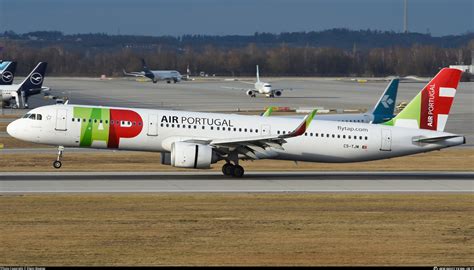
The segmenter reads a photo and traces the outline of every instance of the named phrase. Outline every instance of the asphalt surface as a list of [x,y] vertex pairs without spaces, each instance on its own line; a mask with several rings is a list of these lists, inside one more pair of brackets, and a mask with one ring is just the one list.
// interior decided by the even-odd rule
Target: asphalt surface
[[425,192],[441,192],[470,193],[474,192],[474,172],[313,172],[248,172],[244,178],[238,179],[224,176],[218,172],[149,172],[87,173],[70,172],[52,173],[0,173],[0,194],[17,193],[97,192],[221,192],[345,192],[362,193],[381,192],[386,193]]

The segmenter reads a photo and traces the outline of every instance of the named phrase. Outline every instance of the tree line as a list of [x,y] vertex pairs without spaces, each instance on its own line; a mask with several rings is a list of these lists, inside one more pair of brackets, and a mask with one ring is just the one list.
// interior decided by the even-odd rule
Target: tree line
[[350,50],[332,47],[290,46],[286,42],[271,48],[259,46],[255,43],[251,43],[244,47],[230,48],[208,45],[196,50],[191,44],[178,50],[157,44],[153,49],[141,50],[124,47],[120,49],[106,51],[93,48],[76,49],[61,45],[53,45],[41,47],[35,47],[20,40],[0,39],[0,47],[4,47],[0,53],[0,59],[18,61],[17,71],[20,75],[24,75],[28,72],[40,61],[49,62],[47,74],[54,76],[99,76],[103,74],[110,76],[122,76],[122,70],[133,71],[141,70],[141,58],[146,59],[149,69],[175,69],[184,74],[188,65],[193,76],[201,71],[222,76],[247,76],[255,74],[255,65],[260,65],[261,73],[267,76],[382,76],[395,75],[404,76],[408,75],[433,76],[440,68],[455,64],[470,64],[471,58],[471,52],[474,48],[474,39],[463,46],[452,48],[446,48],[433,45],[421,45],[417,44],[407,47],[399,46],[365,49],[358,49],[354,47]]

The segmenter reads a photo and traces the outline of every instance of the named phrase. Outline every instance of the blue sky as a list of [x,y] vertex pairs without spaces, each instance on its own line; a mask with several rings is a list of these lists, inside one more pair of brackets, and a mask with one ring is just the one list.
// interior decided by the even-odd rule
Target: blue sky
[[[223,0],[80,0],[0,0],[0,31],[11,30],[20,33],[41,30],[57,30],[67,33],[95,33],[159,35],[206,34],[224,35],[235,34],[252,34],[256,32],[269,32],[274,33],[300,31],[317,31],[334,28],[367,29],[403,31],[403,0]],[[408,0],[408,27],[411,32],[430,33],[435,36],[474,32],[474,0]]]

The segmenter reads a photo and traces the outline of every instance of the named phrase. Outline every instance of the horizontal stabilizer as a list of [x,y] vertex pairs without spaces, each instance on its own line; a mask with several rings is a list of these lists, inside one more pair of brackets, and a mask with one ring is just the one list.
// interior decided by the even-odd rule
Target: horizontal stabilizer
[[425,143],[436,143],[442,141],[443,141],[454,138],[462,137],[463,136],[455,135],[451,135],[447,136],[434,137],[428,138],[417,138],[413,140],[414,142]]

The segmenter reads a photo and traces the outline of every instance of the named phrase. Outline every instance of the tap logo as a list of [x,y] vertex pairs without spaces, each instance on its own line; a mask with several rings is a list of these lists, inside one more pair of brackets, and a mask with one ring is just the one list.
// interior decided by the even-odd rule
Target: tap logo
[[9,71],[4,71],[2,74],[2,81],[6,83],[8,83],[12,81],[13,79],[13,74]]
[[41,84],[43,80],[43,76],[41,74],[36,72],[37,73],[33,73],[30,79],[30,82],[35,85],[37,85]]

